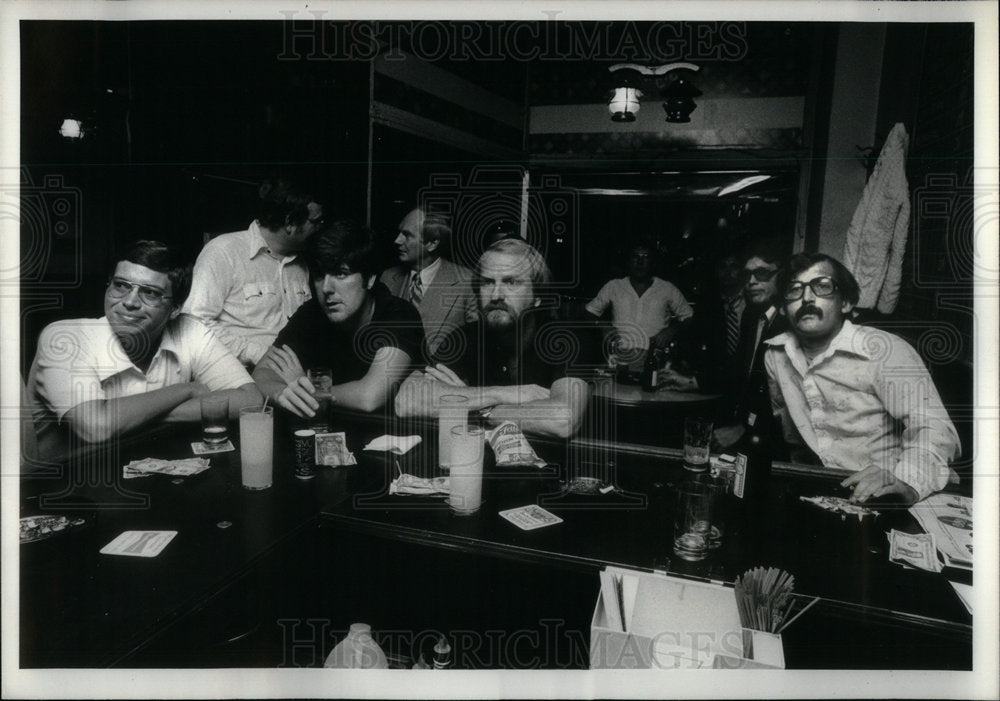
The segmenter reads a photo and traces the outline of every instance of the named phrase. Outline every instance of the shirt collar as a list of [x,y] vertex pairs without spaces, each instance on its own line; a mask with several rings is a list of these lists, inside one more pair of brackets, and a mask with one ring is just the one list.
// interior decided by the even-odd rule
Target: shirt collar
[[251,259],[262,253],[266,256],[269,247],[261,232],[258,221],[254,220],[248,227],[249,237],[249,242],[247,252],[248,258]]
[[[864,341],[864,330],[845,319],[842,327],[824,352],[814,358],[812,365],[816,365],[819,361],[834,354],[838,351],[858,356],[868,360],[872,357]],[[789,355],[798,355],[804,357],[800,344],[792,331],[786,331],[764,342],[770,346],[778,347],[783,346]]]
[[[433,280],[441,265],[441,258],[437,258],[434,262],[420,270],[418,274],[420,275],[422,287],[427,287]],[[417,275],[417,270],[413,272]],[[411,281],[413,277],[411,273]]]
[[[102,382],[113,376],[132,369],[141,372],[134,364],[129,357],[106,317],[101,317],[100,321],[102,325],[100,336],[92,350],[96,358],[96,371]],[[167,323],[154,359],[162,352],[169,352],[178,358],[178,341],[176,333],[176,327],[179,322],[179,318]]]

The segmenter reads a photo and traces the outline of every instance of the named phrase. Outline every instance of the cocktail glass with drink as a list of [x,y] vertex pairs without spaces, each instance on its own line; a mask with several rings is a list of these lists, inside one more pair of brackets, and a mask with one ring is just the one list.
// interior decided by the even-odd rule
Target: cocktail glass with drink
[[465,396],[450,394],[446,394],[439,397],[439,437],[438,446],[439,464],[442,469],[446,470],[450,469],[453,460],[452,455],[453,446],[452,429],[458,427],[463,427],[467,425],[469,406],[469,400]]
[[452,445],[452,461],[449,478],[450,488],[448,503],[454,513],[463,516],[472,514],[479,510],[481,505],[484,447],[484,431],[480,426],[455,426],[451,429]]
[[272,484],[273,466],[273,407],[264,406],[242,408],[239,415],[240,427],[241,475],[243,487],[249,490],[260,490],[269,488]]

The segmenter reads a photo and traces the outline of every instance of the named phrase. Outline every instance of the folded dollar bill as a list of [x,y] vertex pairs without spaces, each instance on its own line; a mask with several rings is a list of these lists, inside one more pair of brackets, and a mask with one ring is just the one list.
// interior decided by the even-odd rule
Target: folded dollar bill
[[936,546],[934,536],[930,534],[909,534],[892,529],[888,534],[890,549],[889,559],[894,562],[909,564],[924,570],[935,572],[940,572],[943,568],[936,555]]
[[337,466],[356,465],[357,461],[346,445],[346,437],[344,432],[335,432],[333,433],[320,433],[315,435],[315,461],[317,465]]

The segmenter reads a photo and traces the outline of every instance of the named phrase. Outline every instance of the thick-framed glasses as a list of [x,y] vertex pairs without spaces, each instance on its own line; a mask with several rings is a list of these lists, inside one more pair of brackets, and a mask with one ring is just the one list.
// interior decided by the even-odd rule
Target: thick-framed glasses
[[823,276],[814,278],[806,283],[799,281],[795,281],[789,284],[786,288],[783,296],[786,301],[794,301],[802,298],[806,285],[810,288],[815,296],[824,298],[832,296],[838,289],[837,283],[830,276]]
[[146,305],[150,307],[158,307],[162,305],[165,300],[173,299],[172,297],[164,294],[161,290],[154,288],[138,284],[119,278],[113,278],[109,281],[108,288],[108,293],[113,298],[118,299],[127,297],[136,288],[139,299]]
[[751,277],[755,279],[759,282],[768,282],[777,274],[778,270],[763,267],[759,267],[751,270],[743,269],[740,272],[740,279],[745,284],[749,282]]

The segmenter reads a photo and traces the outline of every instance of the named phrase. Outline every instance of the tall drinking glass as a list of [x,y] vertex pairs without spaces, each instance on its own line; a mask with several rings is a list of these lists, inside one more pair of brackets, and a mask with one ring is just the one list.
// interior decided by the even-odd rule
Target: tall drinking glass
[[272,484],[273,464],[273,407],[245,407],[240,410],[239,419],[240,425],[241,469],[242,486],[249,490],[260,490],[269,488]]
[[452,463],[450,471],[450,493],[448,499],[449,506],[456,515],[469,515],[478,511],[481,505],[484,447],[484,430],[477,426],[456,426],[451,429],[452,447]]
[[310,419],[309,428],[319,433],[325,433],[330,431],[330,416],[332,405],[332,371],[326,367],[313,367],[308,370],[307,377],[315,389],[314,397],[319,404],[315,416]]
[[452,429],[458,427],[463,427],[467,426],[469,399],[463,396],[446,394],[439,397],[439,435],[438,448],[439,464],[442,469],[450,469],[453,461],[452,452],[453,448]]
[[704,472],[708,470],[709,464],[710,448],[713,426],[713,422],[699,417],[690,417],[685,419],[684,426],[684,457],[683,462],[686,469],[696,472]]

